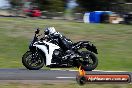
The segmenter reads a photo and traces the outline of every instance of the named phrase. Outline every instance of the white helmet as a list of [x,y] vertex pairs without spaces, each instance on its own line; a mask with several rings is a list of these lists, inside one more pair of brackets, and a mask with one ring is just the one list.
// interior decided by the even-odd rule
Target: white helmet
[[56,33],[56,31],[54,27],[49,27],[45,29],[45,35],[52,34]]

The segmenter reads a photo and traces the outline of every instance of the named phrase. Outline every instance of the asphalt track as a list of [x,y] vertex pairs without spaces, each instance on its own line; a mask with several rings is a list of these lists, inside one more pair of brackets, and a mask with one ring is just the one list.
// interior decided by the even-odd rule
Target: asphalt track
[[[3,80],[41,80],[45,81],[43,80],[60,81],[74,81],[76,80],[76,76],[78,72],[79,71],[61,70],[42,70],[44,69],[40,70],[35,70],[19,69],[0,69],[0,78],[1,82]],[[130,74],[131,78],[132,81],[132,72],[119,72],[103,71],[89,71],[85,73],[92,74]]]

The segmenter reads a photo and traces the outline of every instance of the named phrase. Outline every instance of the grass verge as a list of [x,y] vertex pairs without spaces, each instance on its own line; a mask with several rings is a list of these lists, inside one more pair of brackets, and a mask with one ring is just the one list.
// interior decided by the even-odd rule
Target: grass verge
[[132,84],[87,84],[83,86],[81,86],[75,83],[69,83],[55,84],[42,83],[42,84],[37,83],[35,84],[21,83],[7,83],[5,84],[6,83],[2,84],[1,83],[0,88],[54,88],[52,87],[61,88],[131,88],[132,86]]

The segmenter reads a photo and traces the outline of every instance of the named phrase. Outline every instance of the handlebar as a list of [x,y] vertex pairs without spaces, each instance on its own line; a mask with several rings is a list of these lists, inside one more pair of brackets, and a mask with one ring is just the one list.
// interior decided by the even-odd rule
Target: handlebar
[[38,27],[35,32],[35,34],[39,34],[40,30]]

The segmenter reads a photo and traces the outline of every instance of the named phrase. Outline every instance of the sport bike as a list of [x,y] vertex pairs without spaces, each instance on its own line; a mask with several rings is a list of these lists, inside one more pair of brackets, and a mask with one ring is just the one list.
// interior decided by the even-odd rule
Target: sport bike
[[59,67],[63,66],[70,67],[77,67],[82,66],[85,71],[89,71],[93,70],[97,67],[98,63],[98,60],[95,54],[98,54],[97,50],[95,45],[94,45],[89,41],[81,41],[74,43],[69,39],[68,39],[64,36],[60,34],[59,38],[55,38],[57,37],[55,36],[50,35],[45,37],[40,38],[39,35],[40,30],[36,28],[34,37],[33,39],[29,46],[29,50],[24,54],[22,58],[22,62],[25,67],[30,70],[38,70],[42,68],[43,66],[50,67]]

